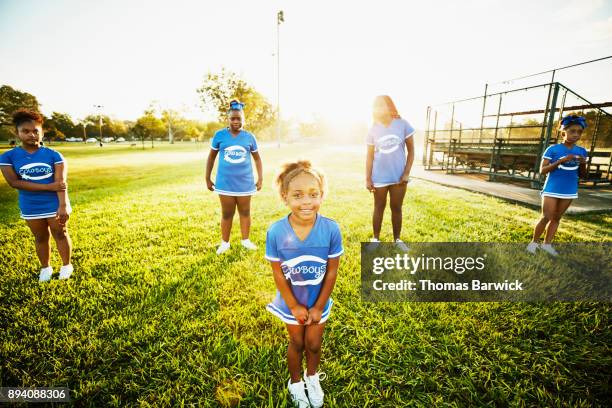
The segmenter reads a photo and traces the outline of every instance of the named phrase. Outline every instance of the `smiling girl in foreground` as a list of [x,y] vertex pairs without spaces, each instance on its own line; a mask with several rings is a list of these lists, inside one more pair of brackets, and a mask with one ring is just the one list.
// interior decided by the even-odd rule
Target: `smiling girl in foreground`
[[[318,368],[321,356],[321,345],[324,328],[333,304],[330,296],[335,284],[340,256],[343,252],[340,229],[335,221],[318,214],[325,192],[325,180],[322,173],[312,168],[309,161],[299,161],[284,165],[276,181],[282,199],[291,211],[289,215],[271,225],[267,232],[265,257],[271,262],[277,293],[275,299],[265,308],[286,324],[289,336],[289,343],[287,356],[290,375],[288,390],[295,405],[308,408],[309,403],[314,407],[323,406],[323,392],[320,386]],[[306,355],[307,369],[302,380],[301,371],[304,350]]]

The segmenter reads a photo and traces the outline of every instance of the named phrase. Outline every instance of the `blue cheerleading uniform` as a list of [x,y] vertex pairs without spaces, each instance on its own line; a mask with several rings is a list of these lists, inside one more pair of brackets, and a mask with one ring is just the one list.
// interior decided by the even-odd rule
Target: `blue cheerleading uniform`
[[[8,151],[0,155],[0,166],[11,166],[21,180],[41,184],[49,184],[54,182],[55,165],[64,162],[63,156],[58,151],[42,146],[36,151],[31,154],[21,147],[17,147]],[[18,190],[18,195],[19,207],[21,211],[21,218],[26,219],[37,219],[55,217],[59,207],[59,199],[56,191],[34,191]],[[67,210],[70,214],[71,210],[69,201],[67,200]]]
[[214,189],[215,192],[221,195],[238,196],[246,196],[255,194],[257,190],[254,180],[251,157],[251,153],[257,152],[258,148],[255,136],[249,132],[242,130],[238,135],[233,136],[227,127],[216,132],[211,142],[211,149],[219,151],[219,161]]
[[[548,173],[542,190],[540,194],[543,196],[568,199],[574,199],[578,197],[578,187],[580,162],[577,160],[572,160],[561,164],[555,169]],[[561,143],[547,147],[542,157],[553,163],[568,155],[578,155],[583,156],[586,160],[588,153],[583,147],[575,145],[570,149],[565,144]]]
[[[298,238],[289,222],[289,215],[271,225],[267,232],[265,258],[272,262],[280,262],[282,270],[298,303],[308,308],[313,307],[318,298],[326,272],[328,258],[336,258],[343,254],[342,239],[338,224],[334,221],[317,213],[315,222],[308,236],[303,241]],[[299,325],[278,289],[273,301],[266,306],[267,310],[287,324]],[[329,297],[322,313],[321,323],[325,322],[329,316],[333,302]]]
[[404,119],[399,118],[392,120],[388,127],[386,127],[379,123],[374,123],[368,133],[366,141],[368,145],[373,145],[375,149],[372,171],[372,180],[374,187],[382,187],[399,183],[404,171],[406,163],[406,149],[405,140],[414,135],[415,129]]

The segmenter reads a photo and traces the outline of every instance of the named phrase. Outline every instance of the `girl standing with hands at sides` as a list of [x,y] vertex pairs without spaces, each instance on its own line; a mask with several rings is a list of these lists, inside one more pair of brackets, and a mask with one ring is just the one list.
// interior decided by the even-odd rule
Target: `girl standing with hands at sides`
[[[286,324],[289,340],[287,356],[290,375],[288,390],[294,404],[300,407],[322,407],[324,394],[320,386],[318,368],[321,356],[321,347],[323,332],[333,304],[330,296],[335,284],[340,257],[343,252],[341,233],[336,222],[318,213],[326,191],[324,174],[312,168],[310,161],[299,161],[284,165],[276,180],[282,200],[290,210],[289,214],[269,227],[267,233],[265,258],[271,262],[277,293],[274,301],[266,306],[267,310]],[[307,368],[302,379],[302,359],[305,351]]]
[[67,168],[60,152],[41,146],[43,117],[37,112],[21,108],[13,114],[13,121],[21,145],[0,155],[0,169],[8,184],[19,191],[19,205],[21,212],[21,218],[25,220],[35,239],[36,252],[42,267],[39,276],[41,282],[50,281],[53,271],[50,262],[50,234],[54,239],[63,264],[60,270],[59,279],[68,279],[74,270],[70,262],[72,243],[67,231],[67,223],[71,209],[67,191]]
[[415,130],[407,121],[401,118],[391,98],[386,95],[376,96],[373,107],[373,124],[367,136],[366,187],[374,196],[374,207],[372,220],[373,228],[373,237],[370,242],[379,242],[381,227],[388,196],[389,196],[393,231],[393,239],[401,250],[407,251],[407,247],[400,238],[402,223],[402,208],[411,169],[414,159],[414,146],[413,137]]
[[[242,238],[241,245],[250,250],[254,250],[258,247],[249,240],[251,219],[250,212],[251,196],[262,188],[262,164],[255,136],[249,132],[242,129],[244,122],[244,104],[236,100],[232,100],[228,111],[229,121],[229,126],[216,132],[211,142],[211,147],[206,166],[206,183],[209,190],[217,193],[220,199],[222,212],[221,223],[221,229],[222,241],[217,250],[217,254],[222,254],[230,248],[230,234],[235,210],[238,209]],[[215,183],[210,179],[215,160],[219,152],[221,155],[219,161]],[[258,178],[256,183],[254,180],[251,159],[251,154],[255,162]]]
[[[573,113],[562,118],[560,125],[563,139],[563,143],[549,146],[543,154],[540,170],[541,175],[548,175],[541,193],[542,199],[542,216],[535,226],[532,240],[526,248],[528,252],[533,253],[539,248],[556,257],[558,253],[551,244],[559,225],[562,216],[571,204],[573,199],[577,198],[579,176],[585,177],[587,173],[586,165],[587,153],[586,149],[576,144],[587,126],[585,118]],[[539,239],[546,228],[544,243],[538,244]]]

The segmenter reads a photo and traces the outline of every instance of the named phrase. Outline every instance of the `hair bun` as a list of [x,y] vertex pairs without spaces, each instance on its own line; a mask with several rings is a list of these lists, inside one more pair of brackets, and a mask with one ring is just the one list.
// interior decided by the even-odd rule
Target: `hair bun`
[[321,188],[321,191],[326,191],[326,184],[324,174],[313,168],[312,163],[308,160],[300,159],[296,161],[285,163],[281,166],[280,172],[276,178],[276,183],[282,196],[283,192],[285,192],[291,179],[292,179],[303,172],[310,174],[316,178]]
[[283,174],[287,174],[295,170],[308,170],[312,168],[312,163],[308,160],[297,160],[299,161],[282,164],[282,168],[281,171]]
[[303,169],[311,169],[312,167],[312,165],[310,161],[308,160],[299,160],[294,164],[296,164],[296,168]]

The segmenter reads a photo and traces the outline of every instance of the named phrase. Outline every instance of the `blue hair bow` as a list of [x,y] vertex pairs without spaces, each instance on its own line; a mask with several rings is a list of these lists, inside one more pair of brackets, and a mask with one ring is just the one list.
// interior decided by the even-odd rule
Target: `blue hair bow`
[[566,128],[573,124],[577,124],[581,126],[584,130],[587,126],[586,119],[582,116],[568,115],[562,119],[561,124],[563,128]]
[[233,110],[243,110],[243,109],[245,105],[244,103],[234,101],[230,103],[230,109]]

